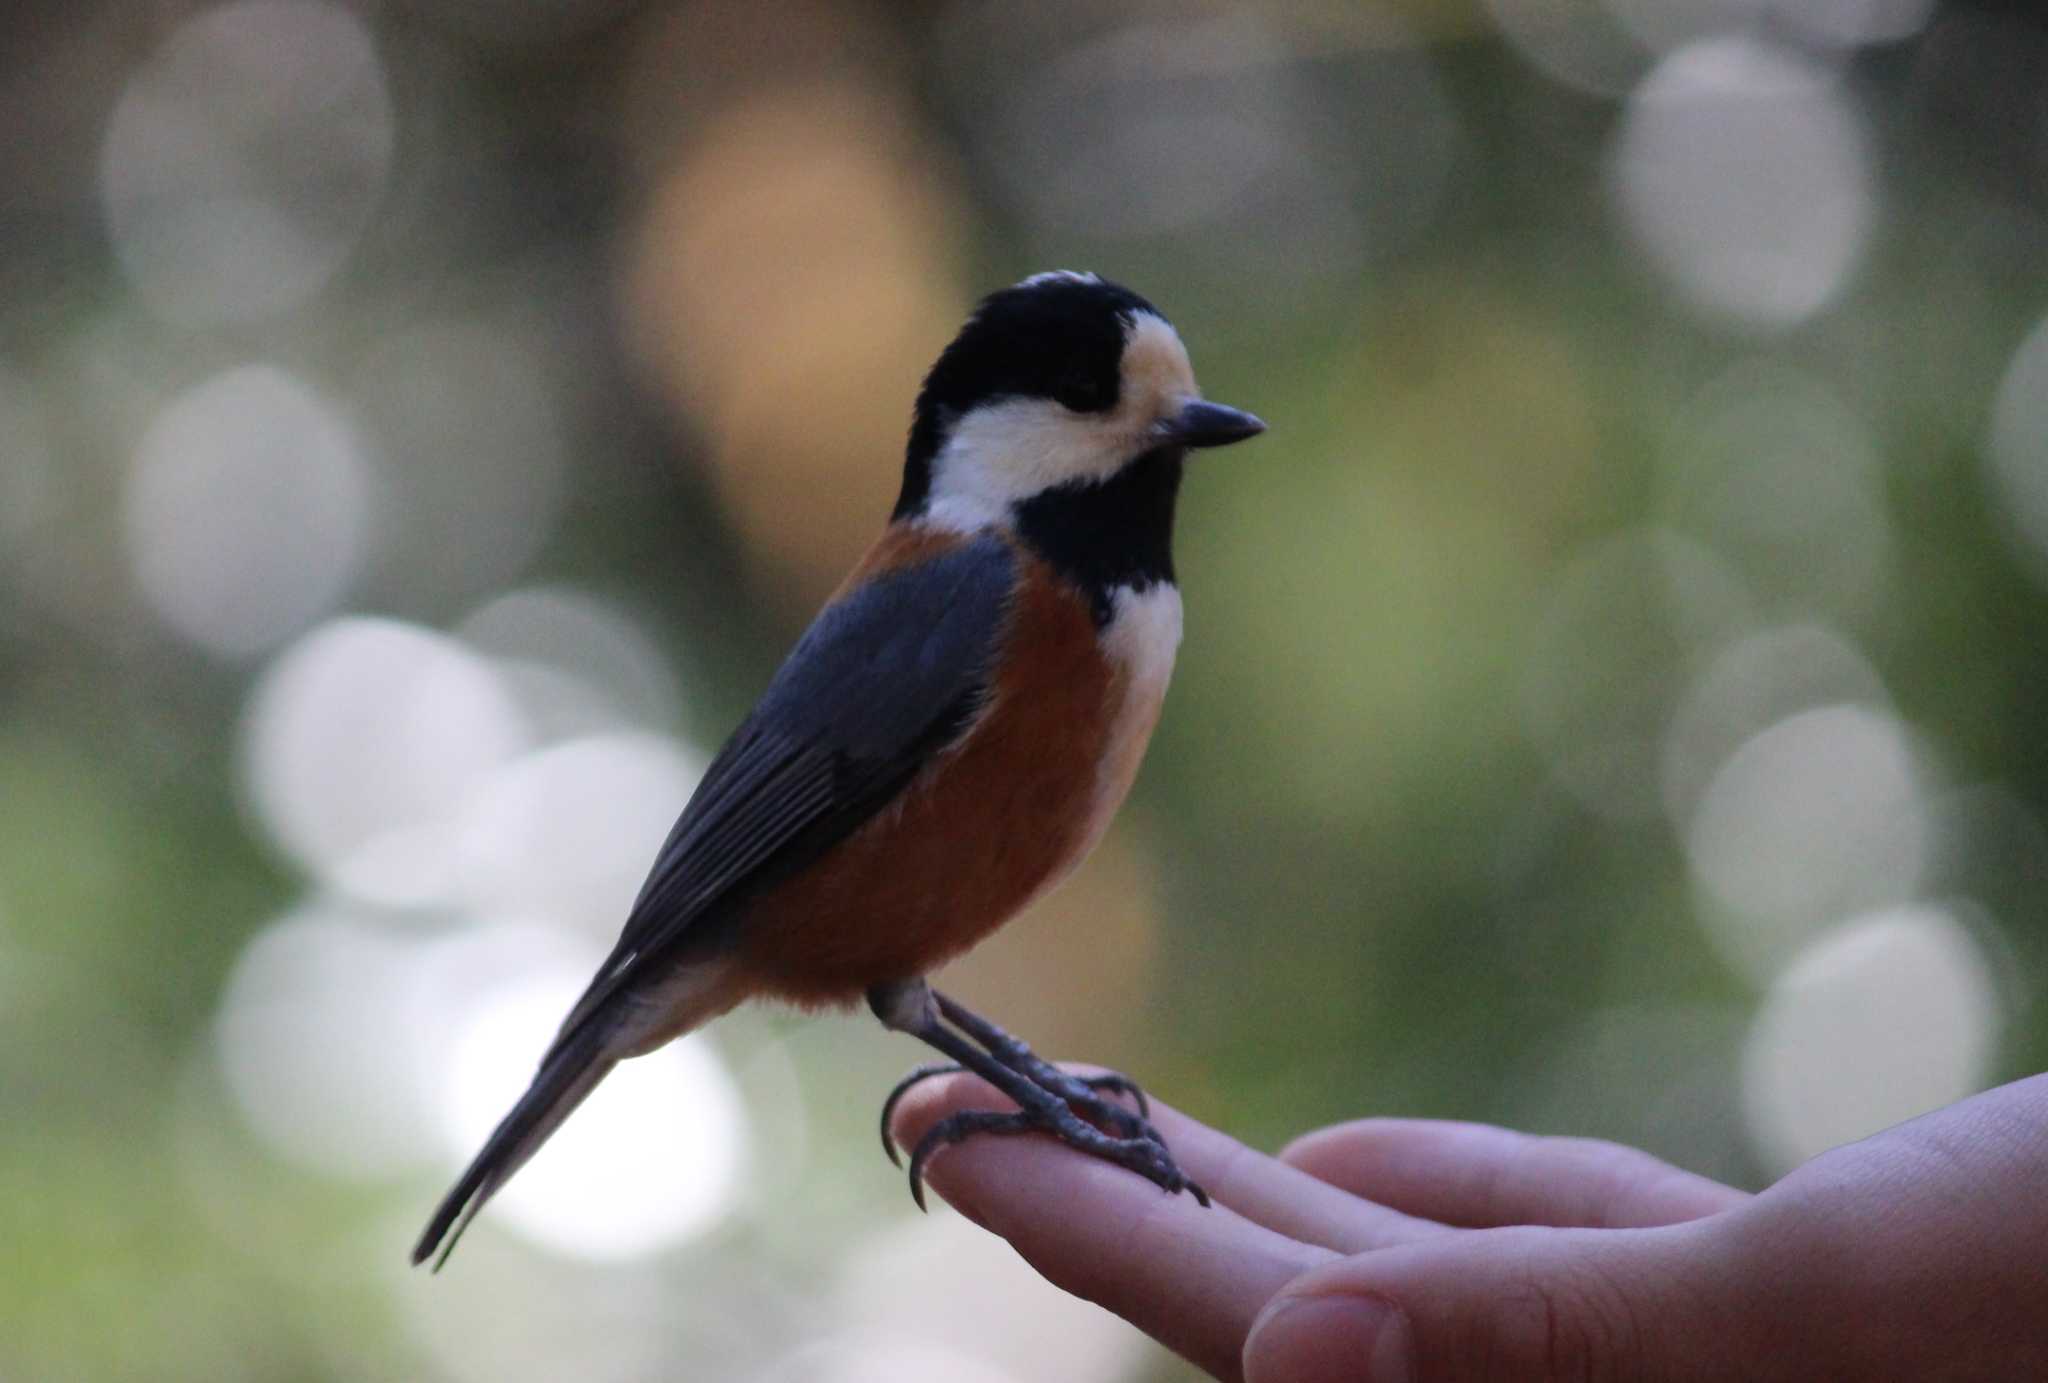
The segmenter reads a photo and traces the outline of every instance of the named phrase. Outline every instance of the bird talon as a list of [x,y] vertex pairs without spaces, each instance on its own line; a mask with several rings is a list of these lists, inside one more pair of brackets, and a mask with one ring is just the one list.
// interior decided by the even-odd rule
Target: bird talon
[[903,1166],[890,1130],[894,1109],[908,1091],[923,1081],[936,1076],[961,1072],[966,1068],[956,1063],[928,1063],[911,1070],[892,1088],[881,1107],[879,1129],[882,1145],[893,1166]]
[[1182,1174],[1159,1135],[1116,1138],[1082,1121],[1051,1092],[1042,1092],[1042,1101],[1012,1112],[975,1110],[955,1111],[928,1129],[911,1152],[907,1173],[913,1201],[921,1211],[928,1209],[924,1191],[924,1175],[930,1160],[938,1151],[981,1134],[1044,1133],[1085,1154],[1104,1160],[1144,1177],[1171,1195],[1186,1191],[1205,1209],[1212,1203],[1205,1190]]

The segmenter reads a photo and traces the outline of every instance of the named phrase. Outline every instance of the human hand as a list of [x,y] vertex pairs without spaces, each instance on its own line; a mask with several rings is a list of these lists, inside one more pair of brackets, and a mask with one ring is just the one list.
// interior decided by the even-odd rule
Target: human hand
[[[1629,1148],[1587,1140],[1534,1137],[1481,1125],[1376,1118],[1314,1132],[1271,1158],[1162,1106],[1152,1114],[1182,1168],[1216,1199],[1210,1211],[1046,1139],[981,1137],[935,1155],[928,1183],[970,1219],[1005,1238],[1050,1281],[1117,1313],[1219,1378],[1257,1383],[1452,1383],[1581,1379],[2048,1379],[2048,1076],[2035,1076],[1820,1156],[1754,1198]],[[905,1146],[953,1108],[1003,1106],[980,1081],[957,1076],[913,1092],[897,1115],[893,1133]]]

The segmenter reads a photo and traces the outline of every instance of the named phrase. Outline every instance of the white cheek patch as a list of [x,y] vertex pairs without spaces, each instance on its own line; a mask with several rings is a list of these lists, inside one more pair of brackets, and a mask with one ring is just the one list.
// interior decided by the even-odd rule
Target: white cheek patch
[[1107,478],[1126,460],[1134,437],[1118,411],[1108,415],[1076,414],[1050,399],[1009,399],[976,408],[958,421],[935,462],[930,518],[953,528],[941,515],[973,521],[976,527],[1003,516],[1012,504],[1059,485],[1077,480]]
[[1065,483],[1105,479],[1145,450],[1151,428],[1198,394],[1185,348],[1171,326],[1153,313],[1140,313],[1126,335],[1117,408],[1107,413],[1076,413],[1049,399],[1015,397],[980,406],[958,419],[936,459],[927,521],[942,528],[971,532],[1003,519],[1013,504]]

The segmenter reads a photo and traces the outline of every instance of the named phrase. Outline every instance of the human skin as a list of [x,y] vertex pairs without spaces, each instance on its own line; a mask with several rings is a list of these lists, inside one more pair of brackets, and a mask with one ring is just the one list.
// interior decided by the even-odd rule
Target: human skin
[[[975,1223],[1007,1239],[1048,1280],[1115,1312],[1220,1379],[1250,1383],[1476,1383],[1480,1380],[2048,1380],[2048,1074],[1993,1090],[1815,1158],[1756,1196],[1729,1188],[1622,1145],[1441,1121],[1368,1119],[1312,1132],[1271,1157],[1156,1103],[1152,1116],[1186,1172],[1216,1198],[1211,1210],[1043,1138],[979,1138],[935,1155],[928,1184]],[[916,1090],[899,1111],[893,1133],[905,1146],[952,1109],[1002,1106],[992,1089],[957,1076]]]

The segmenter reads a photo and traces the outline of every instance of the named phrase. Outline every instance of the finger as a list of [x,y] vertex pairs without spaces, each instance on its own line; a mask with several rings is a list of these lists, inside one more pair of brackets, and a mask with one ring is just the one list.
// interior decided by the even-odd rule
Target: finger
[[[1150,1115],[1183,1170],[1215,1197],[1241,1215],[1276,1232],[1347,1254],[1445,1234],[1450,1228],[1362,1198],[1247,1145],[1156,1100]],[[1093,1074],[1093,1068],[1074,1067],[1077,1073]]]
[[[1207,1125],[1155,1100],[1149,1114],[1185,1175],[1242,1216],[1277,1233],[1343,1253],[1355,1253],[1451,1232],[1446,1226],[1371,1202],[1252,1148]],[[949,1107],[988,1107],[981,1102],[994,1098],[1002,1108],[1009,1103],[984,1084],[962,1076],[962,1092],[942,1090],[932,1092]],[[1076,1065],[1066,1068],[1078,1075],[1100,1074],[1100,1068]],[[914,1141],[898,1137],[901,1146],[914,1146]]]
[[1308,1134],[1281,1151],[1280,1159],[1343,1190],[1414,1215],[1453,1225],[1482,1228],[1519,1224],[1565,1227],[1646,1227],[1696,1219],[1748,1201],[1747,1194],[1673,1166],[1636,1149],[1597,1140],[1535,1136],[1487,1125],[1430,1120],[1368,1119]]
[[1781,1368],[1729,1322],[1728,1302],[1716,1297],[1730,1277],[1720,1219],[1646,1230],[1512,1228],[1477,1231],[1353,1257],[1313,1271],[1278,1294],[1248,1335],[1243,1368],[1246,1383],[1540,1383],[1591,1378],[1772,1378],[1804,1376]]
[[[930,1186],[972,1220],[1009,1241],[1036,1270],[1057,1285],[1113,1311],[1219,1378],[1237,1379],[1247,1330],[1273,1294],[1304,1272],[1337,1260],[1333,1251],[1274,1232],[1220,1204],[1204,1209],[1188,1195],[1169,1195],[1128,1171],[1071,1150],[1050,1138],[984,1136],[939,1151],[928,1165]],[[909,1145],[944,1114],[958,1108],[1004,1108],[1008,1103],[990,1087],[969,1076],[929,1082],[906,1096],[895,1120],[895,1136]],[[1182,1164],[1199,1181],[1202,1173]]]

